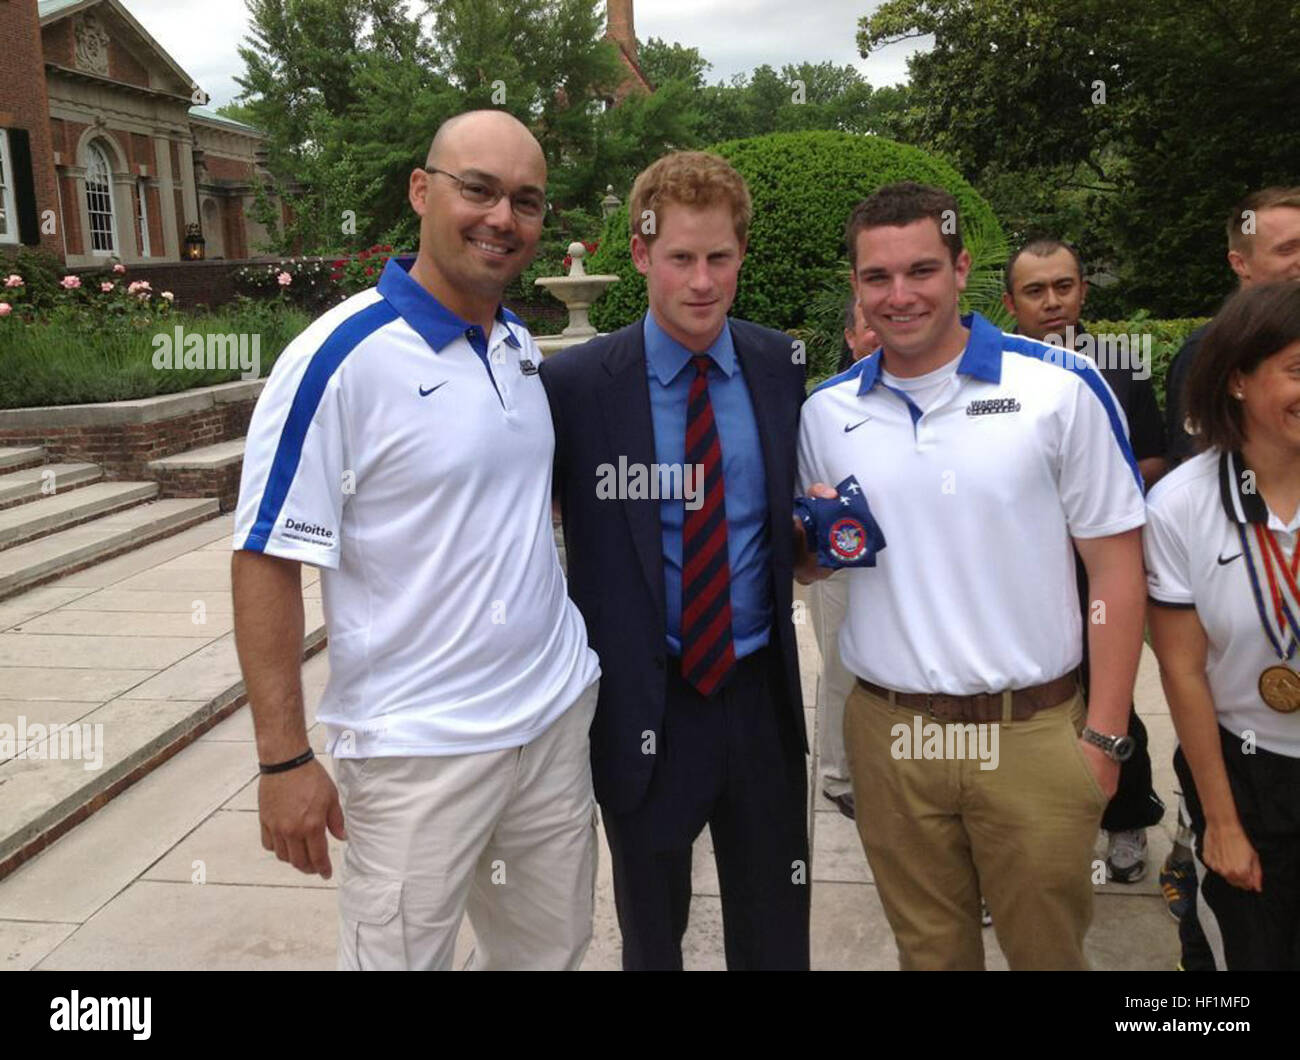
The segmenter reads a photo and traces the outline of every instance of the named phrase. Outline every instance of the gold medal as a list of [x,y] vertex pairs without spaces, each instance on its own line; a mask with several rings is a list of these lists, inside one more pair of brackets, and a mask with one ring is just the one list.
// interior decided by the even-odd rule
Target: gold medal
[[1300,674],[1285,665],[1275,665],[1267,668],[1261,673],[1258,683],[1259,694],[1264,702],[1269,708],[1281,713],[1292,713],[1300,710]]

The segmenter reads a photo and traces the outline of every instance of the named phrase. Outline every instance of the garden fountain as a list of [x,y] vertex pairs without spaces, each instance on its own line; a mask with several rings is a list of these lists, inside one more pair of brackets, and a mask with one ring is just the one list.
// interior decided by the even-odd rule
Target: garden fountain
[[537,345],[545,356],[570,346],[578,344],[596,336],[597,332],[589,321],[588,310],[592,304],[608,286],[620,280],[616,275],[587,275],[583,263],[587,250],[581,242],[572,242],[567,250],[571,261],[568,276],[537,278],[534,283],[543,287],[565,304],[569,314],[569,323],[559,335],[537,337]]

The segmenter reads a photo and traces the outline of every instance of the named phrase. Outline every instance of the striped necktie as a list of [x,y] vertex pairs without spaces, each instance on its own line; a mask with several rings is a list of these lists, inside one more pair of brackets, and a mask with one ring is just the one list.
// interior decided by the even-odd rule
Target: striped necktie
[[686,431],[685,460],[687,467],[703,470],[703,500],[697,510],[685,509],[683,530],[681,643],[683,677],[704,696],[710,695],[722,684],[735,665],[732,626],[728,541],[721,449],[708,388],[709,356],[702,355],[692,358],[696,373],[689,392]]

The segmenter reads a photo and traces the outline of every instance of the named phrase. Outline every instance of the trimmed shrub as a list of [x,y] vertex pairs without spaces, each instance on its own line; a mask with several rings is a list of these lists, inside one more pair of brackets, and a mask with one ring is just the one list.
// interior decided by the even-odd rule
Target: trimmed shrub
[[1151,336],[1151,380],[1155,388],[1158,400],[1162,409],[1166,407],[1166,380],[1170,364],[1189,333],[1207,322],[1209,318],[1152,319],[1146,316],[1145,309],[1127,321],[1108,321],[1083,319],[1089,333],[1095,334]]
[[[838,275],[847,290],[842,231],[853,206],[881,185],[909,179],[944,187],[958,199],[963,228],[974,225],[1001,238],[1001,228],[990,207],[950,164],[919,149],[882,138],[820,131],[772,134],[722,143],[710,149],[729,159],[749,184],[754,210],[747,254],[732,315],[784,331],[802,326],[813,293]],[[646,310],[645,284],[630,258],[627,205],[608,218],[597,252],[588,262],[587,272],[619,274],[620,282],[607,290],[592,308],[591,319],[600,331],[609,331],[632,322]]]

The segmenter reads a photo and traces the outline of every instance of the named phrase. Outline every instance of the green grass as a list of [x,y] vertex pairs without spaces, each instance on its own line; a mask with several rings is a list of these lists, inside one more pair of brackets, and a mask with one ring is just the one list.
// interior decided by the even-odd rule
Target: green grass
[[260,374],[265,377],[284,348],[312,319],[307,313],[279,301],[261,303],[245,301],[207,313],[146,311],[110,314],[83,306],[56,311],[42,321],[26,322],[14,315],[0,320],[0,409],[127,400],[166,394],[240,379],[241,369],[157,368],[153,364],[156,334],[173,335],[178,324],[186,333],[247,335],[250,348],[253,336],[259,336]]

